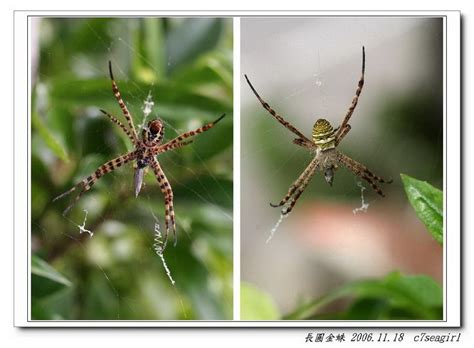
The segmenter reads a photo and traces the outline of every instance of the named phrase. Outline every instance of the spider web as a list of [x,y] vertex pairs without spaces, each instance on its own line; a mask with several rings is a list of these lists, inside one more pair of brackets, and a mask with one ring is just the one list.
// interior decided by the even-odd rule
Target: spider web
[[[139,56],[153,70],[159,70],[139,52],[124,37],[119,36],[111,41],[97,32],[92,26],[88,25],[91,35],[97,39],[96,50],[106,50],[112,62],[115,78],[119,81],[119,87],[125,102],[128,106],[132,105],[136,107],[141,105],[142,113],[141,117],[134,116],[134,121],[138,132],[145,127],[149,119],[159,116],[160,96],[153,93],[153,84],[146,89],[128,77],[122,66],[122,62],[115,52],[128,51],[133,55]],[[232,201],[229,195],[206,162],[191,143],[188,147],[197,160],[200,168],[199,173],[177,160],[177,155],[167,155],[163,168],[173,188],[180,188],[208,206],[212,206],[222,218],[232,224],[233,218],[230,212],[223,208],[213,196],[213,192],[219,192],[223,196]],[[162,215],[164,211],[164,205],[158,205],[160,210],[156,211],[155,204],[151,204],[150,192],[142,192],[137,198],[149,203],[149,213],[151,224],[139,223],[139,229],[149,236],[149,247],[161,261],[163,268],[155,271],[162,272],[167,277],[180,306],[181,317],[188,318],[185,302],[180,293],[180,281],[173,277],[173,265],[167,265],[165,254],[174,258],[172,246],[165,247],[159,226],[163,224],[154,212]],[[61,233],[80,247],[86,255],[88,240],[81,239],[81,234],[87,233],[91,238],[96,239],[94,228],[110,217],[93,217],[99,221],[90,227],[87,220],[89,211],[93,210],[95,197],[93,192],[100,184],[100,190],[108,196],[110,200],[116,199],[117,192],[100,181],[81,198],[80,202],[73,208],[84,207],[84,217],[82,223],[75,222],[70,217],[64,217],[71,226],[70,231]],[[139,301],[139,297],[122,296],[120,287],[113,276],[99,262],[93,261],[94,265],[101,273],[116,299],[116,319],[121,319],[121,306],[125,305],[133,313],[134,302]],[[71,59],[79,75],[87,77],[81,70],[97,76],[105,76],[107,61],[92,64],[81,56],[73,56]],[[133,195],[132,183],[131,179],[125,182],[121,181],[126,177],[122,172],[132,172],[128,165],[107,174],[110,180],[122,192],[127,190]],[[185,216],[185,212],[175,205],[178,233],[183,232],[191,241],[191,226],[180,218]],[[194,178],[198,186],[194,189],[165,169],[172,166]],[[177,129],[167,120],[162,118],[166,127],[165,141],[189,129]],[[86,109],[86,117],[98,117],[100,105],[92,105]],[[109,98],[115,102],[110,88],[99,92],[101,96]],[[127,90],[120,83],[124,80],[135,87],[133,91]],[[201,262],[208,273],[212,273],[207,260],[200,257]],[[114,137],[106,140],[113,143],[120,141],[119,132],[114,132]],[[35,225],[46,235],[51,236],[47,226]],[[211,183],[202,181],[201,175],[206,175],[211,179]],[[39,80],[49,77],[39,72]],[[167,63],[168,67],[174,64],[169,56]],[[123,122],[125,122],[121,114],[114,114]],[[137,259],[144,260],[145,256],[137,255]],[[231,304],[231,299],[227,298],[227,302]],[[127,145],[130,151],[132,145]],[[207,185],[213,185],[212,189]],[[180,261],[175,260],[173,264]]]
[[[267,138],[273,140],[267,144],[259,147],[255,150],[244,147],[241,157],[244,160],[252,161],[262,153],[268,152],[270,150],[278,151],[278,148],[284,145],[291,148],[289,156],[267,174],[269,181],[273,181],[284,171],[288,171],[288,163],[292,162],[296,156],[303,159],[303,168],[310,162],[299,154],[306,151],[290,143],[291,137],[294,135],[275,120],[271,119],[273,123],[269,128],[263,131],[258,131],[259,135],[262,139]],[[280,99],[286,104],[297,103],[300,95],[318,95],[318,101],[321,101],[321,109],[327,111],[327,99],[324,78],[324,74],[321,68],[321,60],[319,51],[316,50],[314,56],[317,63],[315,67],[309,69],[310,77],[298,83],[298,86],[292,86],[288,95],[282,95]],[[271,242],[283,222],[290,214],[285,215],[281,214],[276,222],[269,230],[269,234],[265,241],[265,245]],[[361,189],[361,206],[353,210],[354,214],[360,211],[366,212],[370,204],[365,201],[363,192],[365,189],[359,181],[355,185]],[[257,132],[257,126],[252,126],[251,123],[245,123],[248,132],[253,133]],[[285,139],[278,135],[284,132],[289,139]],[[261,113],[268,117],[268,113],[259,109]],[[292,122],[288,116],[283,115],[286,120]],[[298,175],[303,170],[294,171]],[[315,176],[320,176],[318,171]],[[277,209],[281,210],[282,206]],[[296,127],[300,129],[304,128]],[[292,183],[291,181],[288,186]]]

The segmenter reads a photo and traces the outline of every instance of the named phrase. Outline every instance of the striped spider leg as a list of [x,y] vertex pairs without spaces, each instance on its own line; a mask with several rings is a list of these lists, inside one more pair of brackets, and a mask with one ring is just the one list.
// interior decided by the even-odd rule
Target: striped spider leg
[[161,144],[153,141],[149,143],[152,155],[148,157],[147,164],[151,166],[156,177],[161,191],[164,196],[165,206],[165,240],[164,245],[166,245],[169,230],[172,230],[175,242],[176,245],[176,227],[173,200],[173,192],[171,186],[156,157],[156,155],[172,150],[180,148],[192,143],[194,140],[186,140],[187,138],[195,136],[208,130],[215,126],[225,115],[224,113],[216,120],[197,129],[183,133],[164,144]]
[[173,194],[171,186],[162,169],[156,157],[160,154],[169,151],[181,148],[193,142],[193,139],[187,139],[210,129],[226,115],[221,116],[216,120],[192,131],[186,132],[163,144],[162,143],[164,136],[164,122],[160,119],[150,120],[147,125],[142,131],[141,137],[138,136],[130,113],[122,98],[118,87],[113,76],[111,62],[109,62],[109,72],[112,83],[112,90],[118,102],[124,116],[127,122],[128,127],[114,116],[103,109],[99,110],[104,114],[126,134],[134,146],[134,150],[127,153],[105,163],[99,167],[94,172],[67,191],[53,199],[54,202],[77,190],[80,192],[65,209],[62,215],[66,215],[79,200],[84,193],[90,190],[93,185],[104,175],[130,162],[134,161],[134,166],[135,172],[134,176],[135,196],[138,196],[143,184],[143,178],[149,165],[152,168],[160,186],[160,190],[164,196],[165,208],[165,227],[166,225],[165,246],[169,230],[172,230],[176,240],[176,230],[175,215],[173,205]]
[[250,81],[246,74],[244,75],[248,84],[255,95],[263,107],[279,122],[285,127],[298,136],[299,138],[295,139],[294,142],[300,145],[310,145],[312,141],[307,138],[295,127],[272,109],[269,104],[262,99],[253,86]]
[[63,215],[66,215],[79,200],[83,194],[91,189],[91,188],[97,181],[99,179],[106,174],[109,173],[136,158],[136,153],[133,151],[118,157],[112,160],[105,163],[99,167],[94,172],[67,191],[54,198],[53,202],[58,200],[75,191],[80,190],[79,194],[75,198],[66,208],[63,212]]
[[247,82],[253,92],[263,107],[279,122],[285,127],[298,136],[292,143],[305,148],[313,154],[313,158],[307,167],[294,183],[290,187],[284,198],[277,204],[269,203],[273,207],[283,207],[281,211],[282,215],[286,215],[290,213],[309,183],[311,179],[318,170],[322,172],[327,183],[332,186],[335,171],[337,170],[339,165],[343,165],[355,175],[367,181],[376,192],[382,196],[385,196],[378,184],[381,183],[391,183],[393,180],[386,180],[376,175],[365,166],[345,155],[336,149],[343,139],[350,131],[352,127],[348,123],[357,105],[364,84],[365,66],[365,48],[362,46],[362,73],[356,91],[349,108],[340,126],[334,129],[328,121],[324,119],[318,119],[313,126],[312,135],[312,140],[310,140],[281,116],[274,111],[267,102],[264,101],[257,92],[246,75],[245,76]]

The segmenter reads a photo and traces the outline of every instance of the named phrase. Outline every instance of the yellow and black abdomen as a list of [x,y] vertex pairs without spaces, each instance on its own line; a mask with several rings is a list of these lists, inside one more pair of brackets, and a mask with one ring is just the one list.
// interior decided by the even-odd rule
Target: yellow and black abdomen
[[313,143],[319,146],[322,150],[326,150],[331,149],[336,147],[335,142],[335,134],[337,131],[337,129],[334,129],[328,121],[324,119],[318,119],[315,123],[313,127],[312,133],[312,137]]

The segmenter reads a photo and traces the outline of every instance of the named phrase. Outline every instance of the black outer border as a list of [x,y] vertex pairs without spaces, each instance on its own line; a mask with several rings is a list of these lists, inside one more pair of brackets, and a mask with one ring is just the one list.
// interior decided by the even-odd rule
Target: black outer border
[[[145,12],[141,10],[118,10],[108,11],[86,10],[77,10],[77,12],[107,12],[108,15],[92,15],[88,16],[82,15],[73,16],[55,15],[27,15],[27,77],[30,73],[29,56],[29,17],[68,18],[112,17],[129,18],[164,17],[169,13],[168,17],[217,17],[221,18],[274,17],[299,17],[303,18],[330,17],[398,17],[443,18],[445,45],[443,53],[446,69],[444,77],[444,93],[446,100],[444,107],[446,120],[447,118],[447,104],[448,54],[447,15],[429,15],[430,12],[462,12],[453,10],[426,11],[426,15],[410,14],[416,11],[409,10],[396,12],[404,12],[408,15],[368,15],[367,13],[379,11],[351,11],[355,15],[323,15],[324,12],[346,12],[344,11],[305,11],[309,15],[293,14],[304,12],[300,11],[273,10],[274,13],[285,12],[285,15],[254,14],[260,11],[244,10],[232,11],[206,10],[174,11],[170,10],[160,11],[160,15],[115,15],[121,12]],[[461,229],[460,236],[460,326],[381,326],[328,326],[305,325],[303,324],[316,324],[322,321],[315,320],[299,321],[302,326],[274,326],[270,325],[260,326],[245,325],[233,326],[196,326],[186,325],[186,323],[200,322],[204,323],[225,322],[232,322],[251,323],[264,321],[242,320],[193,320],[189,321],[177,320],[120,320],[119,323],[135,323],[146,322],[157,323],[157,326],[136,326],[130,327],[109,325],[117,321],[107,320],[91,320],[86,322],[93,322],[108,323],[99,328],[149,328],[172,329],[181,328],[204,329],[215,328],[224,329],[228,328],[279,329],[323,328],[328,331],[336,329],[365,330],[373,328],[380,330],[400,329],[409,330],[424,328],[431,328],[440,330],[451,328],[462,328],[464,319],[463,300],[463,277],[464,273],[463,262],[464,249],[462,244],[464,227],[463,219],[464,199],[461,188],[460,195],[461,212],[459,212]],[[15,232],[15,87],[13,93],[13,237]],[[13,10],[13,85],[15,85],[15,12],[74,12],[74,10]],[[27,299],[27,322],[42,323],[83,323],[86,321],[76,320],[50,320],[46,321],[29,319],[30,309],[29,299]],[[461,101],[461,127],[460,131],[461,187],[463,182],[463,146],[463,111],[462,96]],[[396,320],[380,320],[375,322],[405,323],[409,322],[432,323],[447,322],[447,310],[444,320],[423,321],[419,320],[406,321]],[[15,317],[15,238],[13,238],[13,245],[14,249],[13,256],[13,317]],[[461,32],[460,37],[461,45],[461,71],[463,61],[462,56],[463,52],[462,45],[464,38],[462,34],[463,24],[461,15]],[[445,308],[448,308],[448,286],[447,277],[444,273],[446,299]],[[96,326],[58,326],[52,328],[96,328]],[[445,243],[446,271],[448,262],[447,247],[447,233],[444,233]],[[350,323],[367,322],[359,320],[347,320],[343,321],[333,320],[332,322]],[[177,326],[159,326],[160,322],[171,323],[179,323],[184,324]],[[31,107],[28,92],[30,88],[29,84],[26,92],[27,108]],[[26,130],[27,149],[29,153],[30,145],[28,137],[29,126]],[[445,129],[446,154],[448,146],[447,137],[447,129],[448,121]],[[460,73],[461,96],[463,91],[464,81]],[[447,161],[445,161],[444,170],[447,185]],[[27,182],[27,203],[29,206],[29,182]],[[447,227],[448,208],[446,203],[445,222]],[[284,320],[269,320],[268,323],[285,322]],[[30,289],[29,272],[27,268],[27,284]],[[175,15],[180,12],[193,12],[193,14]],[[447,202],[447,191],[445,187],[445,195],[444,202]],[[29,174],[29,156],[27,162],[27,171]],[[51,325],[39,326],[34,327],[47,327],[51,329]],[[27,121],[30,126],[30,117],[28,113]],[[27,250],[31,248],[27,239]],[[28,254],[28,267],[30,264],[30,259]],[[365,15],[356,15],[360,12]]]

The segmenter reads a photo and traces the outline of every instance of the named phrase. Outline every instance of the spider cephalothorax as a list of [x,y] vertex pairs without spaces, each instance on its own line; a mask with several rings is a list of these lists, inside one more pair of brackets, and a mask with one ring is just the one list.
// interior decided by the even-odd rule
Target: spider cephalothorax
[[341,125],[334,129],[327,120],[321,118],[316,121],[313,127],[312,134],[312,140],[309,139],[293,126],[274,111],[258,94],[246,75],[244,75],[251,89],[264,108],[285,127],[298,136],[292,142],[311,151],[314,156],[312,160],[300,176],[290,187],[286,196],[277,204],[269,203],[274,207],[279,207],[284,206],[281,214],[286,215],[291,211],[313,176],[318,169],[322,172],[327,183],[332,186],[335,171],[338,169],[338,165],[341,164],[358,176],[367,181],[378,194],[385,196],[377,183],[390,183],[392,180],[386,180],[374,174],[366,167],[337,150],[338,145],[351,129],[351,127],[348,123],[357,105],[362,88],[364,84],[365,62],[365,50],[363,46],[362,51],[362,74],[354,97]]
[[89,190],[96,181],[104,175],[129,162],[134,161],[135,174],[134,175],[135,194],[137,197],[143,184],[143,178],[148,167],[152,168],[159,185],[161,191],[164,196],[165,206],[165,225],[166,229],[165,240],[165,244],[169,229],[176,233],[175,217],[173,205],[173,193],[170,185],[156,157],[161,153],[182,147],[191,143],[193,140],[184,141],[185,139],[201,133],[210,129],[226,115],[223,115],[213,122],[207,124],[195,130],[184,133],[163,144],[162,143],[164,135],[164,122],[160,119],[155,119],[148,122],[147,126],[143,128],[141,139],[138,136],[132,118],[127,107],[123,101],[117,85],[113,76],[111,63],[109,60],[109,72],[112,83],[112,89],[127,122],[128,128],[120,121],[116,117],[101,109],[100,111],[108,117],[114,123],[121,128],[131,141],[135,148],[130,152],[108,162],[99,167],[96,171],[64,193],[55,198],[53,202],[79,189],[79,193],[73,201],[65,210],[63,216],[69,211],[85,192]]

